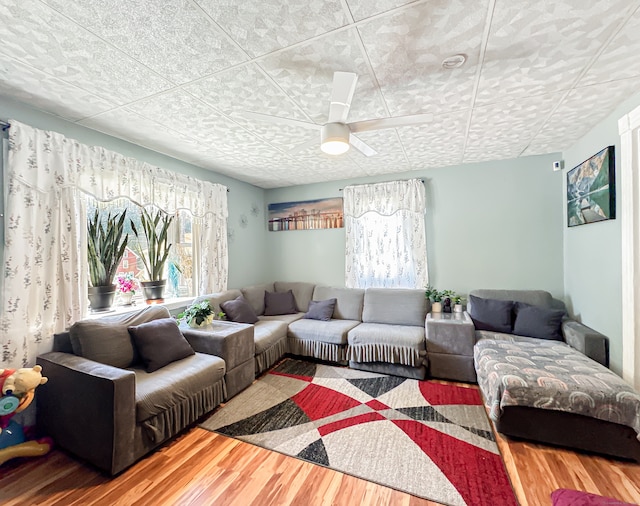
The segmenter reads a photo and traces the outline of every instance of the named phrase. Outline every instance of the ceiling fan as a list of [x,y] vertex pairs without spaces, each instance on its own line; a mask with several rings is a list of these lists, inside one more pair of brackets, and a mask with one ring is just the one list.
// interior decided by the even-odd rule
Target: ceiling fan
[[[352,146],[365,155],[372,156],[378,154],[375,150],[354,134],[361,132],[422,124],[433,120],[432,114],[421,114],[398,117],[367,120],[347,123],[347,118],[358,78],[355,73],[338,71],[334,73],[329,109],[328,122],[324,125],[260,113],[245,111],[243,115],[250,118],[320,131],[320,147],[323,152],[333,155],[339,155],[345,153]],[[317,145],[317,137],[291,149],[291,153],[300,151]]]

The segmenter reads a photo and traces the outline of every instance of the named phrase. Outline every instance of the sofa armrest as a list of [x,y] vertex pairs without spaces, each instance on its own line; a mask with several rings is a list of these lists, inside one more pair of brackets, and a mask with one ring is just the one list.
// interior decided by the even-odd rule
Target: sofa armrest
[[609,341],[606,336],[572,319],[565,319],[562,324],[562,333],[566,343],[602,365],[609,368]]
[[42,374],[50,379],[36,391],[38,429],[53,438],[56,444],[111,474],[117,473],[132,463],[134,459],[134,438],[136,422],[135,375],[132,371],[117,368],[63,352],[51,352],[39,356],[36,363],[43,367]]
[[226,370],[230,371],[239,365],[254,357],[255,353],[254,330],[254,325],[225,322],[215,322],[211,325],[203,328],[193,329],[183,324],[179,327],[184,336],[196,352],[217,356],[225,360]]

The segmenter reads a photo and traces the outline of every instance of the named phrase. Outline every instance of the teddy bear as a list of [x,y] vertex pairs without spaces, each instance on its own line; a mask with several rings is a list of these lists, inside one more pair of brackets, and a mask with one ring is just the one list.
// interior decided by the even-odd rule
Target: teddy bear
[[41,375],[42,368],[39,364],[31,368],[23,368],[15,370],[9,369],[0,369],[0,387],[2,395],[11,394],[18,397],[34,390],[37,386],[45,384],[49,379]]

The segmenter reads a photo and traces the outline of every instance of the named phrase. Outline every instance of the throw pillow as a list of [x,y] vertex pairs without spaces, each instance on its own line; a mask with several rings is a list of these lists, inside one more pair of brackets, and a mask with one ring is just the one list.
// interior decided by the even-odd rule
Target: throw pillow
[[265,291],[265,306],[264,315],[267,316],[290,314],[296,313],[297,311],[295,300],[292,290],[288,290],[287,292],[273,292]]
[[69,330],[71,343],[74,354],[100,363],[120,368],[128,368],[137,357],[132,339],[125,325],[118,325],[111,322],[98,320],[85,320],[74,323]]
[[258,318],[254,310],[242,295],[241,295],[236,298],[228,301],[223,302],[219,305],[229,320],[238,323],[242,323],[253,324],[257,322]]
[[560,309],[551,309],[518,302],[515,306],[516,317],[514,324],[513,333],[517,335],[542,339],[563,341],[561,330],[561,326],[565,311]]
[[476,330],[484,330],[505,333],[512,333],[512,310],[515,302],[493,299],[484,299],[473,295],[469,295],[470,306],[469,310],[469,314],[474,324]]
[[568,489],[558,489],[551,493],[552,506],[633,506],[633,503],[622,502],[609,497],[605,497],[589,493]]
[[185,358],[196,353],[179,330],[177,322],[171,318],[163,318],[127,328],[133,338],[138,351],[147,372],[153,372],[172,362]]
[[336,298],[329,299],[320,301],[313,301],[313,300],[309,302],[309,308],[308,312],[303,317],[307,319],[312,319],[324,321],[330,321],[332,317],[337,300]]

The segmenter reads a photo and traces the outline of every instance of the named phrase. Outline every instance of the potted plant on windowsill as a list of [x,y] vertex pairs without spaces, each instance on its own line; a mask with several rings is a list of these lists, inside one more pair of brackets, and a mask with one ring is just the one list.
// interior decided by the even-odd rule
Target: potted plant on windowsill
[[116,286],[113,282],[114,276],[127,246],[128,240],[128,235],[124,233],[124,224],[126,217],[126,210],[113,216],[109,213],[104,223],[101,222],[100,212],[96,210],[92,218],[88,218],[87,231],[89,278],[91,286],[88,287],[88,296],[92,312],[108,311],[112,305],[116,290]]
[[142,232],[139,232],[132,222],[132,229],[134,234],[139,240],[143,232],[147,242],[147,249],[143,250],[138,244],[138,253],[144,265],[149,280],[141,282],[147,303],[158,303],[163,302],[163,294],[167,279],[163,279],[164,269],[172,244],[168,242],[168,231],[174,217],[160,210],[152,214],[142,207],[141,217]]

